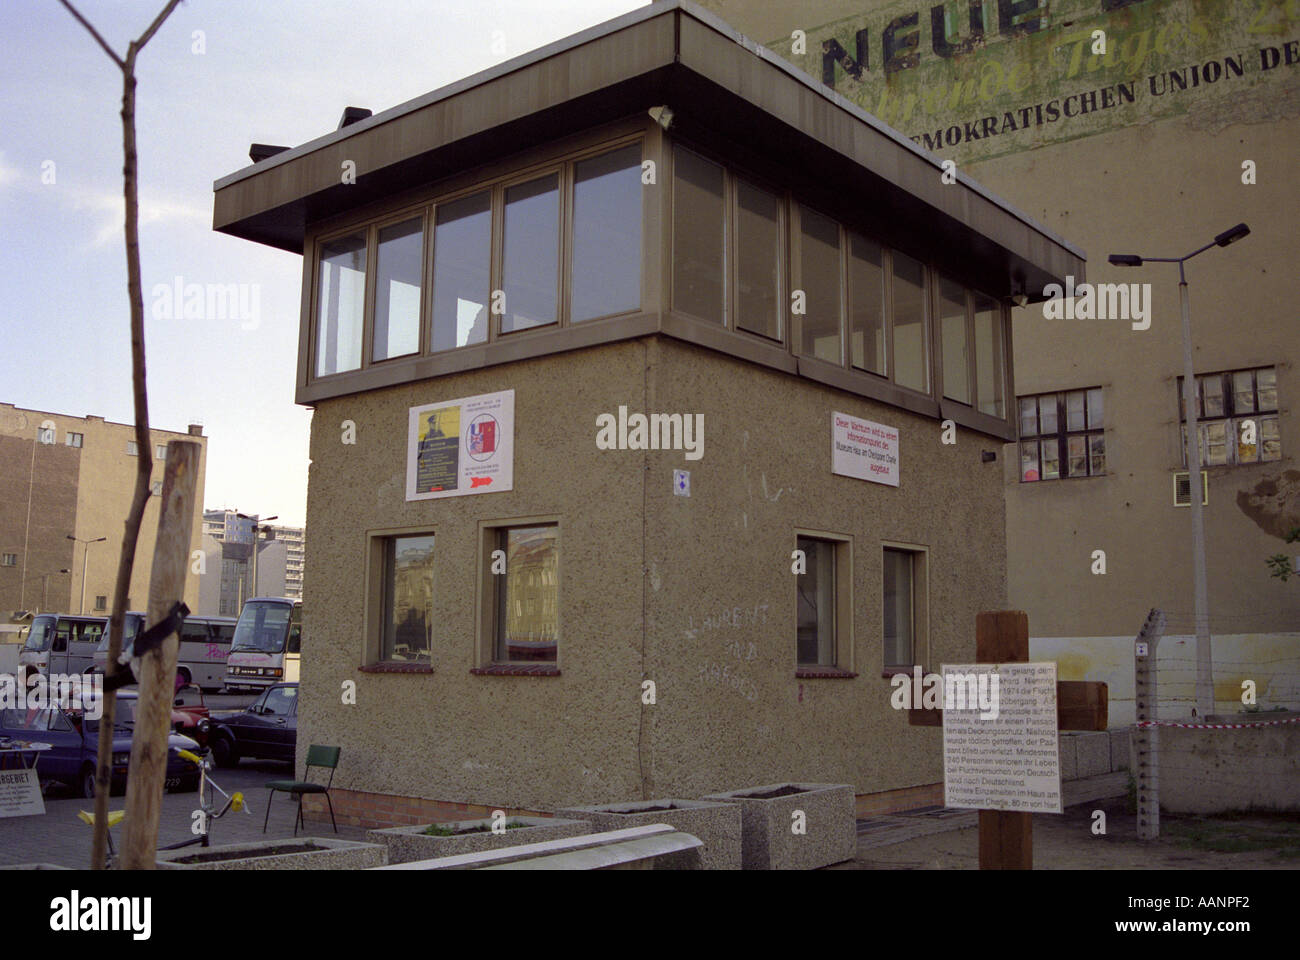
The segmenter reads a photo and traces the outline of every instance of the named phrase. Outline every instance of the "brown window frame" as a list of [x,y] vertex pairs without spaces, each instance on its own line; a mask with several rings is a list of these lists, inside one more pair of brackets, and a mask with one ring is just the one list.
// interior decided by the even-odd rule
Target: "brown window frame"
[[[1282,458],[1280,420],[1280,403],[1277,399],[1277,364],[1215,371],[1196,375],[1196,396],[1198,411],[1198,429],[1213,423],[1224,423],[1226,449],[1231,452],[1226,463],[1210,465],[1207,460],[1208,443],[1201,446],[1202,468],[1248,466],[1279,462]],[[1205,404],[1204,381],[1212,377],[1219,377],[1224,390],[1223,395],[1224,412],[1221,416],[1204,417]],[[1256,459],[1252,461],[1240,461],[1240,423],[1248,420],[1256,420]],[[1236,406],[1235,376],[1240,373],[1251,373],[1253,411],[1237,413]],[[1179,418],[1180,463],[1183,471],[1187,470],[1186,412],[1183,400],[1183,376],[1178,376],[1176,381]],[[1278,420],[1278,457],[1264,458],[1261,422],[1266,416]],[[1266,370],[1273,371],[1275,405],[1268,409],[1260,409],[1258,373]]]
[[[1020,484],[1059,480],[1086,479],[1108,476],[1108,470],[1104,467],[1100,473],[1092,473],[1092,437],[1102,437],[1103,447],[1102,457],[1106,457],[1105,446],[1105,388],[1099,385],[1088,387],[1034,394],[1017,395],[1015,407],[1018,437],[1016,455],[1020,463],[1018,470]],[[1069,474],[1069,437],[1085,437],[1085,453],[1086,471],[1082,474]],[[1083,393],[1085,425],[1084,429],[1074,430],[1068,429],[1067,394]],[[1044,440],[1057,440],[1058,472],[1056,477],[1044,478],[1042,467],[1042,444]],[[1041,432],[1040,401],[1045,398],[1055,398],[1057,414],[1057,430],[1047,434]],[[1024,476],[1022,448],[1027,441],[1036,444],[1038,478],[1027,481]],[[1020,402],[1034,399],[1036,432],[1032,434],[1020,434]],[[1092,425],[1088,396],[1094,389],[1102,392],[1103,409],[1100,426]]]

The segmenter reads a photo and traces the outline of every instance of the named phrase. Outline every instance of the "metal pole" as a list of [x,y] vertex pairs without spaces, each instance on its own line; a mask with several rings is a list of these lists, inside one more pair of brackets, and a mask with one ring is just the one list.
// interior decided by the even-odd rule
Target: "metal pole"
[[88,556],[88,549],[91,542],[86,542],[83,546],[83,570],[82,585],[79,614],[84,615],[84,605],[86,586],[86,579]]
[[1182,320],[1184,370],[1183,398],[1187,428],[1186,450],[1189,473],[1189,497],[1192,521],[1195,623],[1196,627],[1196,701],[1199,714],[1204,717],[1214,713],[1211,637],[1209,629],[1205,537],[1202,497],[1201,460],[1196,399],[1197,393],[1193,362],[1188,286],[1180,260],[1180,296]]

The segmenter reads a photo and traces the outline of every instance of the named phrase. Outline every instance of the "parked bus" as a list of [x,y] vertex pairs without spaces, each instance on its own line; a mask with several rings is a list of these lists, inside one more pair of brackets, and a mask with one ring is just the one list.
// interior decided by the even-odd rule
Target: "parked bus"
[[107,618],[50,613],[35,615],[19,657],[19,671],[25,675],[30,672],[45,674],[69,674],[85,672],[92,666],[96,649],[107,627]]
[[[236,618],[191,616],[185,619],[180,632],[177,666],[177,674],[186,684],[193,683],[210,692],[220,692],[224,683],[227,659],[236,624]],[[145,615],[137,611],[125,614],[123,652],[129,658],[134,639],[143,627]],[[111,632],[106,628],[95,655],[93,670],[104,672]]]
[[279,682],[296,682],[299,678],[301,631],[301,602],[288,598],[253,598],[245,603],[236,626],[227,663],[226,684],[228,689],[259,691]]

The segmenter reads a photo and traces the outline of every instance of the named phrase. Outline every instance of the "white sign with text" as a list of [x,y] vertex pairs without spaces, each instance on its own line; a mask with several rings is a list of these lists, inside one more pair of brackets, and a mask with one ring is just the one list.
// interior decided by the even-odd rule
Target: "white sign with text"
[[838,412],[832,412],[832,473],[897,487],[899,483],[899,432],[896,428],[860,419]]
[[969,709],[943,709],[944,782],[945,806],[1019,812],[1062,813],[1057,707],[1056,662],[959,665],[942,665],[945,690],[952,675],[954,684],[981,673],[997,673],[997,711],[981,713],[978,703]]

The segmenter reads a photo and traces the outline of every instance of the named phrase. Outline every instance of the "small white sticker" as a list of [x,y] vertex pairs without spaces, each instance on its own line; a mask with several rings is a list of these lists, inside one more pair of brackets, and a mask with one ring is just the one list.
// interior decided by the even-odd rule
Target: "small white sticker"
[[690,471],[675,469],[673,472],[673,491],[675,495],[679,496],[690,497]]

